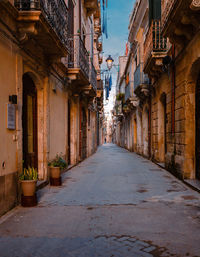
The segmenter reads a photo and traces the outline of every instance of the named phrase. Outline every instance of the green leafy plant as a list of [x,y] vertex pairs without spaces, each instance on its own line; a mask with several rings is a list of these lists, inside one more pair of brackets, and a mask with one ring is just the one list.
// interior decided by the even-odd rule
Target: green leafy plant
[[22,173],[19,175],[19,179],[22,180],[37,180],[38,176],[37,168],[36,170],[34,167],[30,167],[30,165],[28,168],[24,168]]
[[56,157],[48,162],[48,166],[53,167],[61,167],[59,168],[63,169],[67,167],[67,163],[66,162],[61,154],[57,154]]
[[120,100],[124,101],[125,94],[124,93],[120,93],[116,95],[116,100],[118,101],[122,101]]

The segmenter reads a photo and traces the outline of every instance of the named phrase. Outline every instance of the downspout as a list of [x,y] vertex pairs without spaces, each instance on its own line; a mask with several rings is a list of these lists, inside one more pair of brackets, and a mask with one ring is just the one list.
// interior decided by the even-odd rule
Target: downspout
[[171,107],[171,131],[173,140],[174,148],[171,163],[172,161],[173,168],[175,168],[175,158],[176,152],[175,135],[175,95],[176,79],[176,75],[175,58],[175,46],[173,43],[172,48],[172,71],[171,88],[171,96],[172,100]]
[[175,88],[176,84],[175,77],[175,46],[173,43],[172,48],[172,71],[171,88],[171,96],[172,100],[171,109],[172,116],[171,117],[171,132],[173,137],[175,133]]

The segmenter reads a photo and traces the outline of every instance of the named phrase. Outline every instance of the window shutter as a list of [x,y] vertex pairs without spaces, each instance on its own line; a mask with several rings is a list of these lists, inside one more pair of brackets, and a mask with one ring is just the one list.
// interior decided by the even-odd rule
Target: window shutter
[[151,21],[154,20],[160,20],[161,18],[161,0],[149,0],[149,24],[151,24]]

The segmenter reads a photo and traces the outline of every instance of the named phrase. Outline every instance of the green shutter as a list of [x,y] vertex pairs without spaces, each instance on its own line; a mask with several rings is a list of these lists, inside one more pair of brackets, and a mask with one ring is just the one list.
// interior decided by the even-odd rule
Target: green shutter
[[161,0],[149,0],[149,22],[151,25],[151,21],[157,19],[155,20],[160,20],[161,18]]

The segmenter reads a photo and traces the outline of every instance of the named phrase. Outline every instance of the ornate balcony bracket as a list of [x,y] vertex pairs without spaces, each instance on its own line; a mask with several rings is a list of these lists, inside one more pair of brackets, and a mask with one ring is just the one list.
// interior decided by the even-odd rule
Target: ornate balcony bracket
[[149,89],[149,85],[145,84],[142,84],[140,85],[136,88],[134,92],[135,92],[136,96],[141,100],[144,101],[149,95],[150,90]]
[[148,73],[149,78],[156,78],[160,76],[160,74],[164,71],[162,70],[163,64],[163,58],[167,55],[162,53],[160,54],[152,55],[151,59],[150,59],[148,64],[145,66],[145,70],[143,70],[147,73]]
[[190,6],[190,8],[194,11],[199,11],[200,9],[200,0],[193,0]]
[[40,18],[41,11],[31,11],[33,12],[27,11],[22,11],[18,13],[17,22],[18,20],[18,28],[19,38],[20,42],[24,42],[28,40],[30,35],[37,35],[38,33],[38,31],[36,25]]
[[132,107],[133,108],[137,108],[139,105],[140,101],[138,97],[136,96],[130,98],[130,103]]
[[98,9],[99,5],[98,7],[98,1],[96,0],[84,0],[84,4],[86,9],[87,9],[87,15],[90,16],[95,13]]

